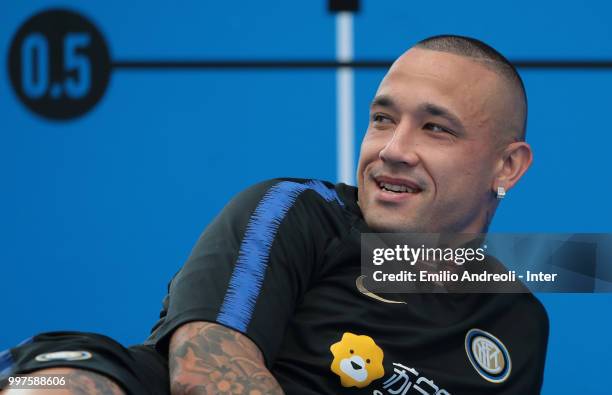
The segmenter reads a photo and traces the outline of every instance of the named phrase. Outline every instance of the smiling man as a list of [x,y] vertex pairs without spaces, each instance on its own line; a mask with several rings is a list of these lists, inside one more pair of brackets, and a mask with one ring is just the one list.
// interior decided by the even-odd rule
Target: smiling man
[[160,319],[146,344],[127,349],[107,338],[89,334],[67,333],[42,335],[10,352],[11,364],[4,371],[66,374],[74,383],[56,393],[107,393],[238,394],[537,394],[541,387],[548,331],[547,315],[539,302],[530,294],[435,294],[377,295],[364,288],[361,278],[360,235],[369,232],[432,232],[485,233],[502,196],[516,184],[533,160],[525,136],[526,99],[522,81],[510,63],[488,45],[468,37],[436,36],[418,43],[392,65],[371,103],[369,127],[363,141],[358,168],[358,188],[315,180],[277,179],[255,185],[234,198],[204,232],[181,271],[171,281]]
[[404,54],[395,62],[382,82],[372,103],[370,124],[362,145],[358,173],[360,207],[369,226],[379,231],[434,232],[457,232],[476,233],[486,231],[497,204],[496,195],[498,188],[511,189],[531,164],[531,149],[525,142],[526,97],[520,78],[503,57],[480,43],[464,42],[458,38],[433,38],[424,41]]

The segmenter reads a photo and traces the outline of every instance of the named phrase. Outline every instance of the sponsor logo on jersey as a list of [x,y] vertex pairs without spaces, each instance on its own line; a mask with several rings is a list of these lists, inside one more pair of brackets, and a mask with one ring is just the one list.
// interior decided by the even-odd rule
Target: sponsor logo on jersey
[[331,370],[340,377],[342,387],[353,387],[362,388],[368,386],[371,382],[384,376],[384,371],[383,362],[384,354],[382,350],[374,341],[371,337],[364,335],[357,335],[346,331],[339,342],[333,344],[330,349],[334,357],[331,366]]
[[393,362],[393,375],[384,381],[380,390],[374,390],[372,395],[394,395],[398,394],[405,395],[422,395],[426,394],[437,395],[451,395],[451,393],[442,388],[431,379],[422,375],[414,368],[403,365],[404,364]]
[[[364,388],[385,375],[385,370],[383,364],[384,352],[371,337],[363,335],[356,335],[346,331],[340,341],[332,345],[330,349],[334,357],[331,367],[331,371],[340,377],[340,382],[343,387],[351,387]],[[442,388],[431,379],[423,375],[414,368],[406,366],[400,363],[392,362],[393,372],[382,382],[373,383],[372,395],[421,395],[425,394],[452,395],[448,391]]]
[[35,357],[35,360],[39,362],[45,362],[62,360],[65,361],[74,361],[92,359],[92,354],[87,351],[58,351],[55,352],[40,354]]
[[465,347],[468,358],[475,370],[486,380],[493,383],[499,383],[503,382],[508,378],[511,371],[511,361],[510,356],[505,346],[498,338],[483,330],[474,328],[467,332],[465,339]]

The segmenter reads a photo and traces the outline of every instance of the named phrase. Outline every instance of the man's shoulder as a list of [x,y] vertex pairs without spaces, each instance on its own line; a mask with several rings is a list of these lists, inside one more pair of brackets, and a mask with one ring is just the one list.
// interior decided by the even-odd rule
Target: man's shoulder
[[508,294],[503,294],[505,299],[506,305],[505,310],[510,313],[513,318],[514,323],[522,328],[532,336],[540,336],[542,341],[548,338],[549,328],[549,319],[547,311],[541,301],[531,292],[528,291],[524,293]]
[[525,302],[528,306],[534,317],[538,327],[542,332],[548,335],[549,327],[549,319],[548,314],[544,306],[540,300],[532,293],[527,293]]
[[326,180],[314,179],[280,177],[259,182],[246,189],[230,202],[231,210],[242,219],[248,217],[250,222],[258,223],[265,219],[273,219],[274,223],[280,224],[279,232],[294,231],[298,234],[307,234],[316,238],[324,238],[345,236],[350,233],[352,228],[361,218],[356,199],[356,188],[343,184],[335,184]]
[[342,207],[353,204],[356,196],[356,188],[343,184],[335,184],[329,181],[311,178],[278,177],[261,181],[245,189],[242,193],[256,197],[262,202],[269,201],[280,204],[287,204],[291,205],[298,200],[303,201],[311,201],[321,203],[327,203],[337,206]]
[[309,224],[322,227],[326,224],[334,228],[343,228],[350,227],[359,218],[359,211],[356,199],[356,188],[340,184],[334,184],[328,181],[316,179],[292,178],[285,177],[264,180],[252,185],[238,193],[226,204],[220,215],[216,217],[215,222],[231,224],[234,229],[243,229],[250,224],[267,224],[276,226],[281,223],[299,226]]

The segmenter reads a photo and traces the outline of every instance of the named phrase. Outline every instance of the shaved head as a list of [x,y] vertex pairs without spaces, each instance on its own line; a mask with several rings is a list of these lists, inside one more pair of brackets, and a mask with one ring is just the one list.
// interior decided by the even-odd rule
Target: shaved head
[[483,65],[503,78],[506,83],[510,97],[511,108],[508,108],[508,113],[504,120],[500,120],[500,136],[502,140],[525,141],[527,116],[527,100],[525,88],[522,80],[515,67],[502,55],[492,47],[479,40],[467,37],[454,35],[440,35],[427,38],[417,43],[414,47],[418,48],[450,53],[469,58]]

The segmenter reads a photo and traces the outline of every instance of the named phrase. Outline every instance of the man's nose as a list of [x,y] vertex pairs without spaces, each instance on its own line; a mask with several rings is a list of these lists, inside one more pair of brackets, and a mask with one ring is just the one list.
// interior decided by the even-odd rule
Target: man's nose
[[391,164],[404,164],[408,166],[416,166],[420,160],[417,152],[419,144],[418,139],[418,132],[415,127],[415,125],[414,125],[407,122],[398,124],[390,139],[379,153],[379,158],[384,162]]

